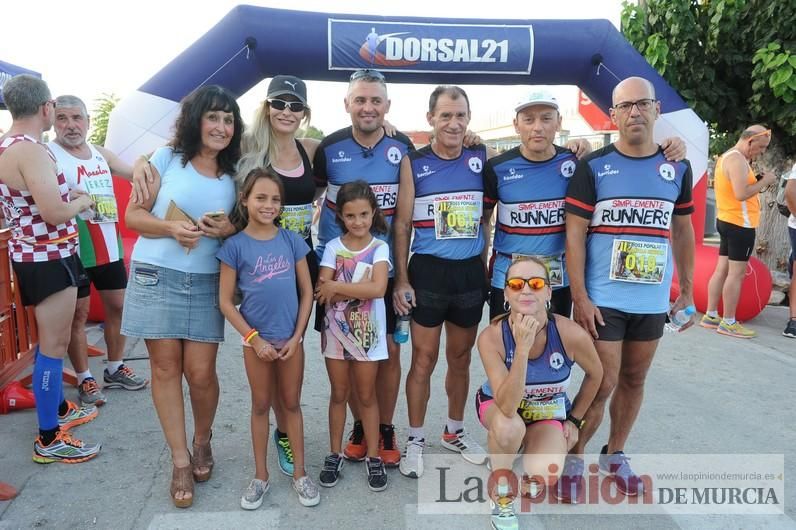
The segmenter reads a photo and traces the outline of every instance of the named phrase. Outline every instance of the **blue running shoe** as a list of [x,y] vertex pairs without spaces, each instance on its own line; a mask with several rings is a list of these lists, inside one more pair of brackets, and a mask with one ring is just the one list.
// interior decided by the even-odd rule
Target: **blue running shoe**
[[273,434],[273,439],[275,444],[278,460],[279,467],[282,473],[288,476],[292,476],[294,471],[294,456],[287,436],[281,437],[278,436],[277,429],[274,429]]
[[554,494],[561,503],[577,504],[585,498],[585,480],[583,476],[585,466],[584,465],[584,460],[574,455],[567,455],[562,473],[556,485]]
[[644,485],[641,479],[632,470],[630,466],[630,458],[625,455],[623,451],[617,451],[611,454],[607,454],[607,445],[602,448],[599,458],[599,468],[601,473],[608,476],[613,476],[616,482],[617,488],[620,492],[627,496],[643,495],[644,491]]

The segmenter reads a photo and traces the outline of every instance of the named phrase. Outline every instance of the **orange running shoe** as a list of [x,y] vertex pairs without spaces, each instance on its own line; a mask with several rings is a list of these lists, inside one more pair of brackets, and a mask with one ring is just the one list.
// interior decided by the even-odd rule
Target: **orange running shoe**
[[80,407],[74,402],[67,400],[68,409],[64,416],[59,415],[58,420],[61,431],[67,431],[77,426],[82,425],[91,421],[97,417],[98,411],[95,406],[82,406]]
[[354,461],[363,461],[367,454],[367,444],[364,435],[364,430],[361,421],[356,420],[349,437],[349,441],[344,450],[344,455],[346,459]]
[[396,437],[394,431],[394,425],[380,425],[379,450],[379,456],[387,467],[396,467],[400,464],[401,454],[397,447]]

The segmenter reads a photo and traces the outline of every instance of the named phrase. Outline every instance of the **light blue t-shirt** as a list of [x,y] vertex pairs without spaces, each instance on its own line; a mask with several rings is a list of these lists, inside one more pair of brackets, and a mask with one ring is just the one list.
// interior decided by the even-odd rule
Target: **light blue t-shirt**
[[241,232],[227,239],[217,254],[218,259],[237,271],[237,284],[242,293],[242,301],[240,311],[248,324],[257,330],[266,341],[283,341],[289,339],[295,331],[299,307],[296,273],[296,263],[305,258],[310,249],[304,240],[295,232],[280,228],[272,240],[257,240],[245,233]]
[[[218,178],[204,176],[196,171],[190,162],[183,168],[182,157],[170,147],[162,147],[155,151],[150,160],[161,176],[161,184],[151,212],[156,217],[164,219],[171,200],[197,222],[206,213],[221,210],[230,214],[235,204],[235,184],[231,176],[225,174]],[[216,254],[221,244],[220,239],[202,236],[198,245],[188,253],[173,237],[149,238],[141,235],[135,245],[130,259],[188,273],[218,273],[219,265]]]

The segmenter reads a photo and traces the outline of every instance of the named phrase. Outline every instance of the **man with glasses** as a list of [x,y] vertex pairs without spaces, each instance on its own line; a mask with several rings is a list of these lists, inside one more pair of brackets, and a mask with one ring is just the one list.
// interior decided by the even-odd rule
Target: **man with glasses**
[[98,415],[95,407],[82,408],[63,399],[62,377],[63,361],[67,351],[78,288],[86,284],[87,277],[76,255],[77,231],[73,218],[94,206],[90,196],[79,190],[70,191],[52,153],[39,140],[43,133],[52,127],[57,107],[45,82],[35,77],[23,74],[11,78],[3,87],[3,97],[14,121],[10,130],[0,138],[0,200],[4,217],[12,232],[8,248],[23,304],[33,306],[39,336],[33,373],[33,385],[40,433],[34,442],[33,460],[38,463],[80,463],[99,455],[100,445],[84,443],[71,436],[68,429],[92,420]]
[[[125,337],[120,334],[121,318],[127,279],[127,274],[123,259],[123,249],[118,226],[119,214],[113,186],[112,173],[130,179],[132,175],[132,168],[107,149],[85,142],[90,121],[84,101],[74,96],[64,95],[56,98],[55,129],[56,139],[48,144],[63,171],[70,189],[79,189],[90,194],[95,204],[95,208],[75,218],[79,233],[78,256],[89,278],[97,290],[105,310],[104,334],[109,362],[103,376],[104,388],[143,389],[149,382],[123,363]],[[78,290],[76,310],[72,325],[72,335],[69,347],[69,356],[78,378],[78,390],[81,402],[85,405],[104,405],[106,398],[89,369],[85,324],[88,317],[90,286]]]
[[[749,339],[756,336],[756,332],[744,326],[735,319],[735,313],[748,261],[754,248],[756,231],[760,218],[760,192],[776,181],[777,177],[770,169],[756,175],[750,164],[764,154],[771,140],[771,131],[760,125],[753,125],[744,130],[736,144],[717,159],[714,174],[714,184],[717,212],[716,228],[720,235],[719,255],[715,270],[708,283],[708,299],[707,310],[699,325],[727,336]],[[723,316],[719,317],[717,309],[720,297],[723,304]]]
[[[621,81],[614,89],[610,114],[619,131],[618,141],[587,156],[578,163],[566,195],[566,251],[575,320],[591,334],[604,368],[604,374],[599,392],[581,422],[579,439],[568,456],[557,490],[558,498],[565,502],[583,502],[583,453],[586,445],[601,423],[606,401],[611,397],[610,412],[611,427],[607,445],[603,446],[599,459],[600,470],[616,478],[617,489],[626,495],[640,495],[648,488],[632,470],[623,450],[641,406],[645,379],[663,331],[667,313],[673,314],[691,304],[694,254],[694,234],[690,219],[693,211],[691,166],[688,161],[668,162],[653,138],[653,127],[661,111],[652,84],[644,78],[632,77]],[[674,263],[678,268],[680,297],[669,308],[669,295]]]
[[[352,73],[344,101],[345,108],[351,118],[351,125],[327,136],[317,148],[313,163],[317,187],[326,187],[326,197],[321,207],[316,252],[320,260],[327,242],[341,235],[341,231],[335,220],[335,203],[338,189],[345,183],[363,179],[369,183],[387,220],[388,225],[392,223],[397,199],[401,161],[414,146],[408,137],[400,133],[389,136],[385,133],[385,117],[390,107],[385,78],[380,72],[370,69],[361,69]],[[387,290],[384,297],[386,307],[388,360],[379,363],[377,378],[377,397],[380,419],[380,448],[379,455],[387,466],[396,467],[400,460],[394,432],[393,419],[401,379],[400,346],[393,339],[396,317],[393,307],[393,279],[391,270]],[[349,402],[354,418],[354,427],[343,455],[350,460],[361,461],[365,459],[367,447],[357,405],[355,392],[351,392]],[[320,331],[325,313],[321,307],[316,307],[316,330]],[[384,236],[392,248],[390,233]],[[343,464],[341,460],[335,464],[338,468]]]

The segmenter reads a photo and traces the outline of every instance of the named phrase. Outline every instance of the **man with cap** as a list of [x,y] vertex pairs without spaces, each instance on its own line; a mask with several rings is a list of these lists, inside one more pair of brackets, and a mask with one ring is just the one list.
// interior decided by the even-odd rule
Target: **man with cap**
[[[556,134],[561,128],[562,119],[557,100],[551,92],[544,90],[533,90],[517,104],[513,124],[522,144],[489,160],[484,168],[484,191],[486,204],[497,204],[497,221],[493,246],[490,304],[490,319],[505,312],[503,294],[506,271],[512,262],[525,256],[533,256],[543,261],[548,267],[553,291],[550,310],[569,318],[571,311],[571,298],[565,258],[565,222],[564,199],[570,179],[574,173],[577,160],[591,151],[591,145],[584,139],[568,142],[565,148],[554,144]],[[671,160],[679,160],[685,156],[685,145],[679,138],[664,140],[665,153]]]

